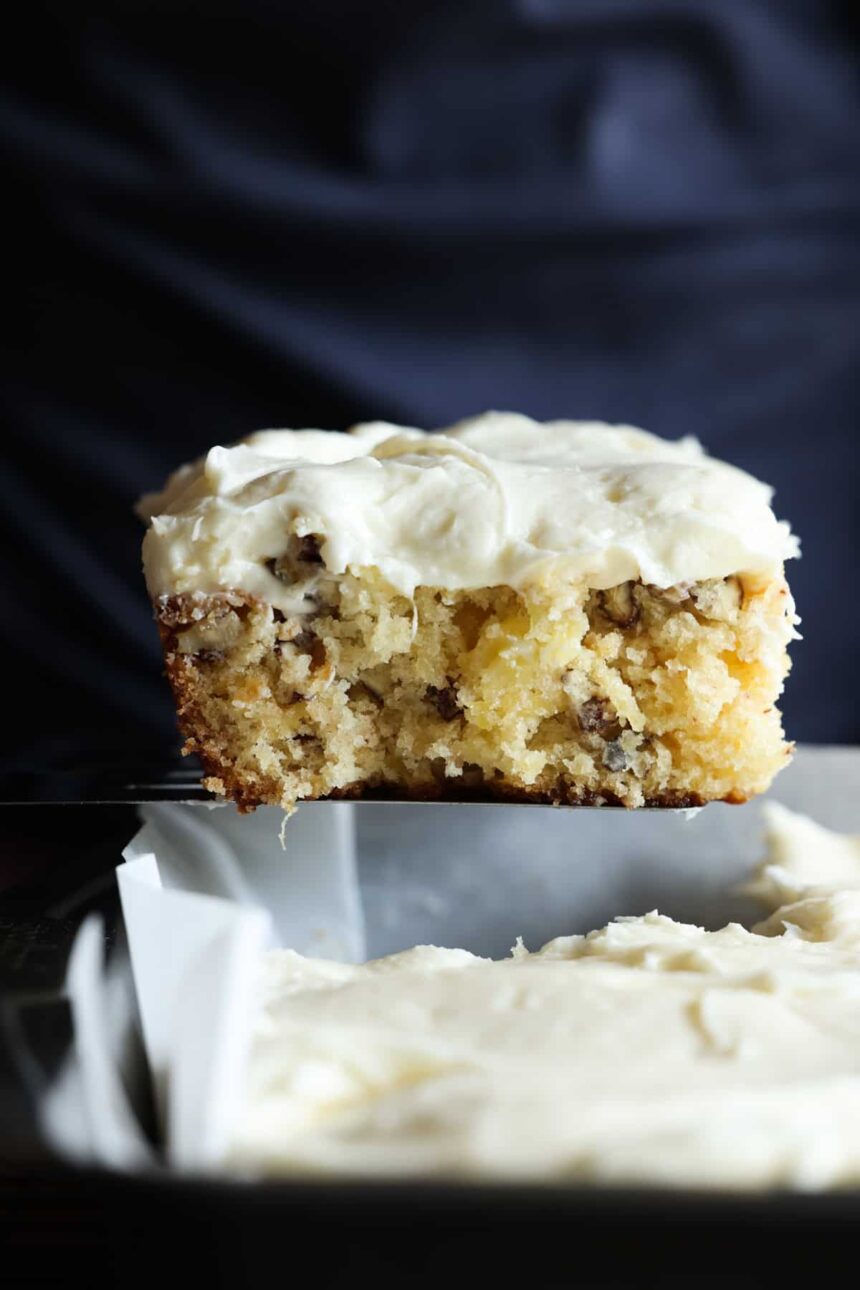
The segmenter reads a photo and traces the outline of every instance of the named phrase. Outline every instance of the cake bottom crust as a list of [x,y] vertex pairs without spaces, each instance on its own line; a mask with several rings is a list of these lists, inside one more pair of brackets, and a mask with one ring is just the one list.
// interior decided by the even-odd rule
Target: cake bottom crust
[[265,803],[289,807],[301,799],[380,799],[492,801],[580,806],[693,808],[713,800],[742,803],[764,789],[791,756],[775,705],[787,668],[793,606],[782,578],[758,584],[729,579],[665,590],[634,582],[597,592],[578,586],[538,588],[527,598],[507,587],[454,592],[420,587],[411,603],[376,577],[347,575],[323,583],[309,612],[291,618],[241,593],[177,597],[158,602],[156,614],[187,753],[201,758],[208,788],[247,811]]
[[[454,779],[441,783],[377,782],[363,781],[340,787],[308,800],[329,801],[380,801],[484,803],[502,802],[517,805],[548,805],[558,807],[610,807],[630,809],[629,804],[610,790],[601,791],[579,788],[561,780],[552,788],[539,790],[507,782],[501,777],[488,783],[468,785]],[[182,749],[183,755],[196,755],[205,768],[204,786],[215,794],[232,800],[243,814],[263,805],[285,805],[277,781],[249,784],[230,764],[207,755],[202,740],[191,735]],[[697,809],[715,800],[737,805],[750,800],[735,790],[719,799],[709,799],[695,793],[668,790],[656,796],[645,798],[638,809]]]

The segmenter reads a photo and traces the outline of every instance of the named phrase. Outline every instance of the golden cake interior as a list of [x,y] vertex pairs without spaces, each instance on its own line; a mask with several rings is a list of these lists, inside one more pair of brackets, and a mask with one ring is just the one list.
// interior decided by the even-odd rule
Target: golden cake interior
[[187,751],[201,757],[213,789],[234,798],[242,808],[388,790],[404,796],[505,797],[517,800],[677,806],[716,800],[741,801],[764,789],[790,756],[775,705],[789,665],[785,647],[792,634],[793,608],[784,580],[732,577],[663,590],[633,581],[600,592],[550,573],[523,592],[504,586],[455,591],[420,586],[411,600],[398,593],[372,568],[329,577],[314,542],[298,538],[276,571],[286,580],[314,573],[301,613],[287,614],[238,592],[165,598],[155,606]]

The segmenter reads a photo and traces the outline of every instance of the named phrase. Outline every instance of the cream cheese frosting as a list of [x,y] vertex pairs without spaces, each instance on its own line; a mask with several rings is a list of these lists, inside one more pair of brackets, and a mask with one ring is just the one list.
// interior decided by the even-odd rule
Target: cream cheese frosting
[[569,421],[538,423],[516,414],[488,413],[435,433],[381,423],[362,424],[345,433],[310,430],[263,431],[232,447],[214,447],[204,458],[175,472],[162,492],[144,497],[138,510],[150,521],[143,548],[147,583],[152,597],[240,590],[282,609],[294,609],[295,594],[270,571],[292,536],[317,535],[327,571],[334,574],[373,568],[407,597],[421,584],[455,590],[503,584],[522,589],[550,566],[597,589],[636,578],[661,587],[742,573],[769,575],[798,551],[797,541],[770,508],[772,490],[743,471],[707,456],[694,438],[670,442],[633,427]]
[[508,960],[493,962],[460,950],[422,947],[359,967],[311,960],[288,951],[271,952],[264,963],[263,1002],[249,1071],[246,1101],[234,1134],[232,1163],[262,1172],[590,1181],[744,1188],[780,1185],[811,1189],[860,1182],[860,840],[842,839],[782,809],[770,814],[771,854],[759,877],[761,895],[785,902],[751,932],[736,924],[711,932],[654,913],[615,921],[601,931],[554,940],[534,954],[518,945]]

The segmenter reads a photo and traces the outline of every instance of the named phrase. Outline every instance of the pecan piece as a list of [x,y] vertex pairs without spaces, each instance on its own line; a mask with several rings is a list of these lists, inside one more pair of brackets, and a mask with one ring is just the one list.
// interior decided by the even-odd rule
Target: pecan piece
[[304,563],[323,564],[323,559],[321,552],[322,539],[314,534],[307,534],[297,538],[296,560]]
[[284,563],[285,557],[280,557],[267,559],[263,562],[264,566],[271,575],[280,581],[289,584],[292,580],[289,575]]
[[443,720],[450,721],[461,715],[462,711],[458,701],[457,691],[452,683],[445,687],[439,687],[427,685],[424,698],[434,706]]
[[202,648],[192,655],[193,659],[202,664],[219,661],[224,658],[224,652],[214,648]]
[[310,572],[297,567],[301,565],[322,565],[321,544],[324,539],[314,534],[309,534],[301,536],[295,535],[291,537],[287,550],[279,556],[270,558],[263,562],[267,570],[280,581],[289,586],[297,582],[306,582],[313,578]]
[[581,729],[588,733],[594,733],[605,739],[615,739],[621,731],[622,725],[615,711],[606,700],[595,696],[586,701],[579,709],[578,718]]
[[627,769],[628,763],[627,756],[619,741],[614,741],[607,744],[603,754],[603,764],[609,771],[619,772]]
[[315,671],[326,662],[326,650],[323,641],[311,631],[305,630],[297,634],[293,639],[291,643],[304,653],[310,654],[311,660],[311,670]]
[[358,680],[351,685],[348,692],[349,699],[354,702],[363,697],[368,699],[376,708],[381,709],[384,707],[384,701],[382,697],[373,687],[363,680]]
[[617,625],[626,629],[632,627],[639,620],[640,610],[633,594],[634,583],[628,581],[598,592],[598,602],[604,615]]

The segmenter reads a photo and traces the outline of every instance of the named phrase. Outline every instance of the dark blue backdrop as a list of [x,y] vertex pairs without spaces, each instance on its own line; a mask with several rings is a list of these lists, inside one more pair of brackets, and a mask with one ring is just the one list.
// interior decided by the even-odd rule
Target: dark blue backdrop
[[491,406],[553,416],[631,420],[669,437],[694,432],[711,448],[777,485],[776,507],[802,534],[805,556],[792,575],[806,631],[785,703],[789,733],[804,740],[856,740],[858,323],[860,318],[857,33],[850,5],[816,0],[582,0],[423,1],[118,1],[23,5],[22,30],[4,41],[0,131],[9,164],[4,188],[5,318],[10,330],[3,366],[3,635],[16,669],[3,744],[23,756],[32,740],[64,740],[87,730],[160,739],[173,725],[141,582],[132,500],[180,460],[262,425],[341,425],[372,416],[433,426]]

